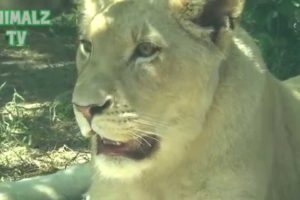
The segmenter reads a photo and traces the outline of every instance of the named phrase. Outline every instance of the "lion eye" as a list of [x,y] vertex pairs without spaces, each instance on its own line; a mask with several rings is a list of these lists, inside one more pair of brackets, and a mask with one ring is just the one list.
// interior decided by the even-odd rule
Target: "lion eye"
[[143,42],[138,45],[136,49],[135,54],[138,57],[150,57],[152,56],[160,50],[160,48],[152,43],[148,42]]
[[92,51],[92,43],[89,41],[85,39],[81,39],[80,42],[80,47],[83,53],[88,54],[90,54]]

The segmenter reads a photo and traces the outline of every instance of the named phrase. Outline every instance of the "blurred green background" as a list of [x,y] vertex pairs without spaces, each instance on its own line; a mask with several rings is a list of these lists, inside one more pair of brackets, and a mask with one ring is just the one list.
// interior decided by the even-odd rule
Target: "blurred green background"
[[300,74],[300,0],[262,0],[258,1],[248,0],[246,4],[246,8],[242,20],[242,24],[255,39],[261,49],[266,62],[272,73],[281,79],[285,79]]

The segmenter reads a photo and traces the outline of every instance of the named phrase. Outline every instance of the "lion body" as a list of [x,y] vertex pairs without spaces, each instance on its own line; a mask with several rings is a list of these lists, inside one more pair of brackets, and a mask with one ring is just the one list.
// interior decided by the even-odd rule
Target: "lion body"
[[[177,157],[175,153],[162,162],[133,181],[114,180],[103,178],[94,179],[90,191],[91,199],[100,199],[115,200],[124,199],[137,200],[141,199],[150,200],[159,199],[172,200],[215,200],[219,199],[226,200],[234,199],[277,200],[288,199],[295,200],[300,198],[299,172],[300,168],[299,155],[300,151],[300,101],[289,89],[299,87],[299,78],[287,81],[287,85],[292,86],[288,89],[280,82],[272,77],[265,69],[258,52],[252,41],[246,42],[252,39],[240,28],[240,33],[236,33],[236,37],[240,36],[239,40],[245,42],[245,47],[254,54],[255,61],[251,60],[238,46],[242,44],[233,43],[228,54],[228,62],[224,62],[223,69],[220,75],[220,81],[214,97],[213,104],[202,130],[205,136],[201,135],[191,144],[192,148],[185,152],[185,157],[175,169],[169,168]],[[189,127],[186,133],[190,131],[197,131],[197,128]],[[174,149],[181,145],[179,141],[174,145]],[[260,67],[255,66],[254,62],[258,62]],[[196,110],[198,105],[193,105]]]
[[[169,200],[229,200],[233,199],[248,200],[279,200],[286,199],[295,200],[300,198],[299,156],[300,134],[300,105],[295,95],[267,71],[258,49],[248,34],[238,26],[230,33],[220,31],[220,35],[215,42],[221,50],[216,50],[208,41],[205,30],[198,30],[190,24],[171,17],[167,11],[161,12],[168,7],[164,3],[154,0],[152,4],[147,1],[128,3],[111,3],[110,8],[93,19],[84,21],[82,26],[86,35],[99,44],[93,43],[95,49],[102,48],[106,52],[114,52],[114,56],[104,54],[89,58],[94,65],[87,64],[86,68],[97,66],[90,77],[80,74],[74,94],[75,102],[83,104],[87,102],[76,96],[87,91],[90,84],[111,94],[108,88],[114,85],[120,72],[109,71],[115,64],[110,61],[120,59],[116,56],[122,51],[122,47],[130,49],[130,39],[126,38],[126,33],[135,32],[132,30],[145,22],[151,25],[144,31],[162,38],[168,52],[155,60],[144,65],[153,71],[144,71],[143,79],[149,79],[161,87],[151,87],[152,82],[134,82],[134,71],[130,73],[124,72],[120,76],[127,77],[115,88],[121,92],[127,103],[135,109],[152,117],[155,122],[163,122],[170,126],[166,129],[156,129],[162,136],[161,146],[157,153],[147,160],[134,163],[126,160],[112,160],[96,155],[95,139],[93,135],[94,152],[93,161],[96,174],[89,192],[91,199],[116,200],[124,199],[133,200],[143,199],[148,200],[162,199]],[[101,128],[100,134],[113,139],[119,138],[122,133],[112,133],[103,122],[104,117],[94,122],[100,124]],[[90,93],[86,95],[90,99],[101,99],[100,95]],[[123,36],[116,34],[116,41],[108,35],[112,32],[120,32]],[[99,80],[105,80],[104,87],[102,81],[92,81],[97,78]],[[135,63],[133,68],[142,67]],[[172,98],[165,95],[169,93]]]

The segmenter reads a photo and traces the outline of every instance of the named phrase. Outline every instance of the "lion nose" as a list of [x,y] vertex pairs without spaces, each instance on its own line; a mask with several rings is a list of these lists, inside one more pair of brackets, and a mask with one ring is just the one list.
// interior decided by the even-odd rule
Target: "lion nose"
[[76,109],[77,109],[90,123],[94,115],[98,114],[102,114],[106,110],[111,107],[111,106],[113,103],[112,98],[107,98],[102,105],[98,105],[94,104],[86,106],[82,106],[75,103],[74,104]]

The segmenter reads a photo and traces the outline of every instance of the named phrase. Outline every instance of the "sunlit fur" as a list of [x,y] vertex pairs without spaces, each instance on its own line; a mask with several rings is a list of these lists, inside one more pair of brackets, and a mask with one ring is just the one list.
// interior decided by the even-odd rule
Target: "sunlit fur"
[[[158,136],[160,143],[159,149],[146,159],[137,161],[122,157],[115,157],[104,155],[95,155],[95,134],[92,138],[93,165],[94,171],[93,182],[89,193],[92,200],[162,200],[230,200],[234,199],[245,200],[300,200],[300,164],[299,160],[300,130],[300,104],[293,93],[269,74],[255,44],[245,31],[237,25],[234,30],[220,29],[215,41],[211,40],[212,27],[203,28],[193,23],[189,20],[201,14],[205,0],[164,0],[98,1],[88,0],[85,5],[84,16],[80,27],[83,38],[92,41],[92,52],[89,56],[79,48],[77,56],[78,77],[73,96],[73,102],[82,106],[103,104],[106,96],[113,96],[114,105],[101,114],[94,117],[90,126],[82,115],[75,109],[76,118],[83,134],[89,137],[91,128],[98,134],[117,141],[140,140],[142,135],[150,134]],[[160,52],[148,58],[134,58],[133,54],[138,44],[147,41],[160,47]],[[226,9],[234,16],[240,14],[243,0],[232,0]],[[123,117],[128,115],[136,117]]]

